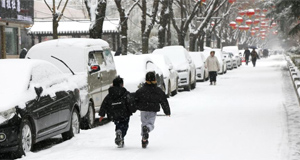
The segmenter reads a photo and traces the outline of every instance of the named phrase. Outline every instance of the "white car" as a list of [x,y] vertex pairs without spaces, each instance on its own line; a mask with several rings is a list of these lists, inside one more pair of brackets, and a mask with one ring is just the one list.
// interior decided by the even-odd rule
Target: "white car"
[[219,70],[218,74],[223,74],[227,73],[227,66],[224,60],[223,61],[222,53],[221,49],[206,49],[206,51],[205,49],[203,53],[205,56],[205,62],[207,58],[208,57],[210,56],[210,52],[213,51],[215,51],[215,55],[217,58],[219,62],[220,66],[220,72]]
[[230,52],[234,55],[233,59],[235,59],[237,64],[238,65],[234,67],[236,68],[242,64],[242,58],[239,53],[240,53],[238,47],[236,46],[225,46],[221,49],[223,50],[221,51]]
[[[233,54],[229,52],[222,51],[222,55],[226,63],[227,67],[227,69],[231,70],[235,67],[234,66]],[[235,64],[236,66],[236,63]]]
[[209,69],[205,68],[205,60],[204,55],[200,52],[189,52],[190,55],[193,60],[194,64],[195,62],[196,70],[196,79],[197,81],[201,81],[203,82],[207,80],[208,80],[209,76],[208,70]]
[[120,77],[124,79],[124,87],[130,92],[134,92],[138,89],[145,83],[145,79],[146,73],[150,71],[154,71],[156,74],[157,85],[165,92],[163,77],[163,74],[160,68],[154,64],[154,63],[150,57],[146,55],[127,55],[125,56],[114,56],[115,66],[116,66],[117,74],[121,76]]
[[[179,79],[177,71],[174,69],[173,65],[169,59],[169,58],[164,55],[158,54],[145,54],[150,57],[155,64],[162,70],[163,74],[164,81],[165,87],[165,92],[167,96],[167,97],[176,95],[178,91],[178,79]],[[161,49],[157,49],[153,51],[153,53],[157,52]]]
[[187,50],[182,46],[168,46],[163,48],[162,48],[158,54],[162,54],[168,57],[171,61],[174,67],[177,71],[179,76],[179,88],[184,88],[184,90],[189,91],[192,89],[194,89],[196,86],[196,70],[195,65],[190,56]]

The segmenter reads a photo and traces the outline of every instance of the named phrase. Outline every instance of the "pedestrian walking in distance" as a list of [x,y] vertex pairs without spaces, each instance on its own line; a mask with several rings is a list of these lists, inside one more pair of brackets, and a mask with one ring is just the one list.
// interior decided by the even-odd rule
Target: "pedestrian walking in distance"
[[244,52],[244,54],[246,65],[248,65],[249,59],[251,53],[249,49],[247,47]]
[[255,67],[257,59],[259,59],[259,57],[257,53],[253,47],[253,49],[251,53],[251,58],[253,66],[254,67]]
[[141,120],[142,124],[141,127],[142,133],[141,131],[142,139],[142,148],[146,148],[149,142],[148,140],[149,136],[149,132],[150,132],[154,129],[154,125],[157,114],[160,110],[160,106],[161,106],[165,114],[165,115],[170,116],[171,113],[170,110],[169,104],[167,98],[165,94],[162,90],[161,88],[157,87],[157,83],[154,72],[148,72],[146,75],[146,83],[141,88],[136,91],[135,96],[135,101],[137,109],[141,111]]
[[115,144],[121,149],[124,145],[124,138],[126,135],[127,131],[129,127],[129,123],[130,117],[134,111],[134,107],[132,102],[131,101],[130,93],[126,90],[123,86],[124,83],[122,78],[118,76],[113,81],[113,86],[109,88],[109,92],[107,96],[104,99],[101,106],[99,113],[100,118],[99,121],[101,122],[106,114],[113,121],[115,125],[115,135],[116,133]]
[[216,82],[217,72],[220,71],[220,65],[218,60],[217,57],[213,56],[215,55],[215,51],[211,51],[210,54],[210,55],[206,60],[206,62],[205,67],[208,68],[210,80],[210,85],[216,85]]

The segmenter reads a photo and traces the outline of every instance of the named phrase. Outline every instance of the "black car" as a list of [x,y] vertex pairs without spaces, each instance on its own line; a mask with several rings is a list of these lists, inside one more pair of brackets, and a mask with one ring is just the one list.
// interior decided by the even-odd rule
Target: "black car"
[[76,134],[80,132],[80,112],[80,102],[79,91],[74,84],[64,77],[63,73],[53,65],[48,62],[39,60],[24,60],[19,59],[11,60],[6,59],[4,60],[0,60],[0,76],[5,78],[0,78],[0,153],[11,152],[17,153],[17,155],[23,155],[27,152],[31,151],[33,144],[51,137],[61,134],[64,140],[70,139]]

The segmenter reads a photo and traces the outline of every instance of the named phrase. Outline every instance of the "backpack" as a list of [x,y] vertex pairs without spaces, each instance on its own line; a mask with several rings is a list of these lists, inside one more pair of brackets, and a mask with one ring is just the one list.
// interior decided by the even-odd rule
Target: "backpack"
[[251,53],[252,58],[256,58],[257,54],[255,51],[252,51],[252,55]]
[[110,119],[115,120],[119,120],[125,118],[129,116],[129,112],[126,105],[126,98],[123,97],[125,96],[122,96],[116,99],[112,100],[110,105],[111,105],[110,109],[109,113],[110,111]]

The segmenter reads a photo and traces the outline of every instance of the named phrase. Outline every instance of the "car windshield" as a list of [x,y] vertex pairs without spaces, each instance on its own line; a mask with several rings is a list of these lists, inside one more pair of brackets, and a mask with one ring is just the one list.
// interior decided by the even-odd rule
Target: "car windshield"
[[176,66],[177,66],[181,64],[186,62],[186,60],[185,62],[186,58],[183,53],[181,54],[182,53],[178,53],[170,51],[167,51],[163,53],[171,60],[171,62]]

